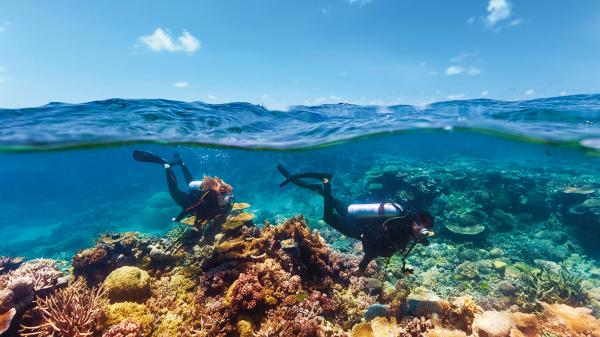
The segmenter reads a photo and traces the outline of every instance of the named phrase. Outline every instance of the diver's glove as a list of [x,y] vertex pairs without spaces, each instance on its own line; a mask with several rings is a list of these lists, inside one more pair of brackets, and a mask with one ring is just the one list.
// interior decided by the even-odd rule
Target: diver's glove
[[408,275],[412,275],[414,273],[414,269],[410,267],[402,267],[401,271],[403,275],[408,276]]

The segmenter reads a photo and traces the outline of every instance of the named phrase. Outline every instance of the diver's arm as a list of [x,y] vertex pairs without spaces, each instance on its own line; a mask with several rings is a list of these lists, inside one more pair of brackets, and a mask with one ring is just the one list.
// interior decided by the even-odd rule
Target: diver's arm
[[204,214],[209,210],[207,209],[214,205],[218,205],[218,201],[217,196],[215,191],[210,190],[205,192],[199,200],[190,206],[184,209],[173,221],[180,221],[186,216],[194,212],[196,213],[196,218],[202,218]]
[[366,251],[359,265],[359,270],[360,272],[364,272],[366,269],[369,263],[374,259],[375,259],[376,255],[367,251]]

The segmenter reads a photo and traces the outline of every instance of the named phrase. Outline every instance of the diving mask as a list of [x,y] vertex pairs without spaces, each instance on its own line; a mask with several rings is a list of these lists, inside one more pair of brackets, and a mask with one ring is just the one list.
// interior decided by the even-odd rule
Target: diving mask
[[420,234],[425,237],[433,237],[435,234],[435,232],[431,231],[426,228],[422,228],[420,231]]

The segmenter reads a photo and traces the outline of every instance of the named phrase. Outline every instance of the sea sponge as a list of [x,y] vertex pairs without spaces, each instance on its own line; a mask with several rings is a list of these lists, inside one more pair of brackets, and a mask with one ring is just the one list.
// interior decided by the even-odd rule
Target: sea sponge
[[486,311],[481,314],[476,316],[472,326],[474,337],[510,337],[515,336],[534,337],[539,335],[539,331],[538,322],[536,316],[532,314],[515,313],[492,311]]
[[127,321],[137,323],[144,334],[144,336],[148,336],[152,331],[154,319],[153,315],[150,312],[145,305],[132,302],[121,302],[108,305],[106,309],[107,324],[110,326],[120,324]]
[[541,305],[543,309],[543,316],[546,321],[544,326],[544,330],[561,336],[592,336],[596,337],[600,336],[600,320],[591,315],[591,310],[586,308],[576,308],[563,304],[548,304],[541,301]]
[[126,266],[119,268],[110,273],[104,282],[104,286],[108,293],[109,299],[113,302],[121,302],[128,301],[143,302],[150,294],[150,277],[148,273],[140,268],[129,266]]
[[7,311],[3,313],[0,313],[0,334],[2,334],[10,328],[12,320],[16,313],[16,308],[12,308]]

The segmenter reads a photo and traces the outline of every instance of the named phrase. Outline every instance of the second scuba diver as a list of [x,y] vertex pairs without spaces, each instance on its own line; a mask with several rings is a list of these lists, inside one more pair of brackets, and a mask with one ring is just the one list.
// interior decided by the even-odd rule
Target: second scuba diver
[[[205,176],[202,181],[194,180],[193,176],[179,155],[175,154],[173,160],[169,161],[159,156],[147,151],[139,150],[134,150],[133,155],[134,159],[141,162],[155,163],[164,166],[169,193],[175,202],[183,209],[172,221],[180,221],[191,214],[196,217],[194,224],[197,226],[206,220],[210,220],[227,213],[231,208],[234,202],[233,187],[217,177],[211,177]],[[180,166],[186,182],[188,185],[188,193],[179,189],[176,177],[172,167]]]
[[[324,197],[324,208],[323,219],[328,225],[347,236],[362,241],[364,255],[358,269],[363,272],[371,261],[377,257],[390,257],[396,252],[403,252],[403,262],[402,271],[406,273],[413,271],[405,268],[406,258],[417,243],[427,245],[429,237],[434,235],[433,231],[434,219],[427,211],[413,211],[406,205],[395,203],[365,204],[356,204],[346,205],[331,195],[331,183],[332,175],[324,173],[302,173],[294,175],[278,164],[277,169],[285,176],[286,180],[279,185],[283,186],[290,182],[300,187],[315,191]],[[302,179],[320,179],[321,184],[309,183]]]

